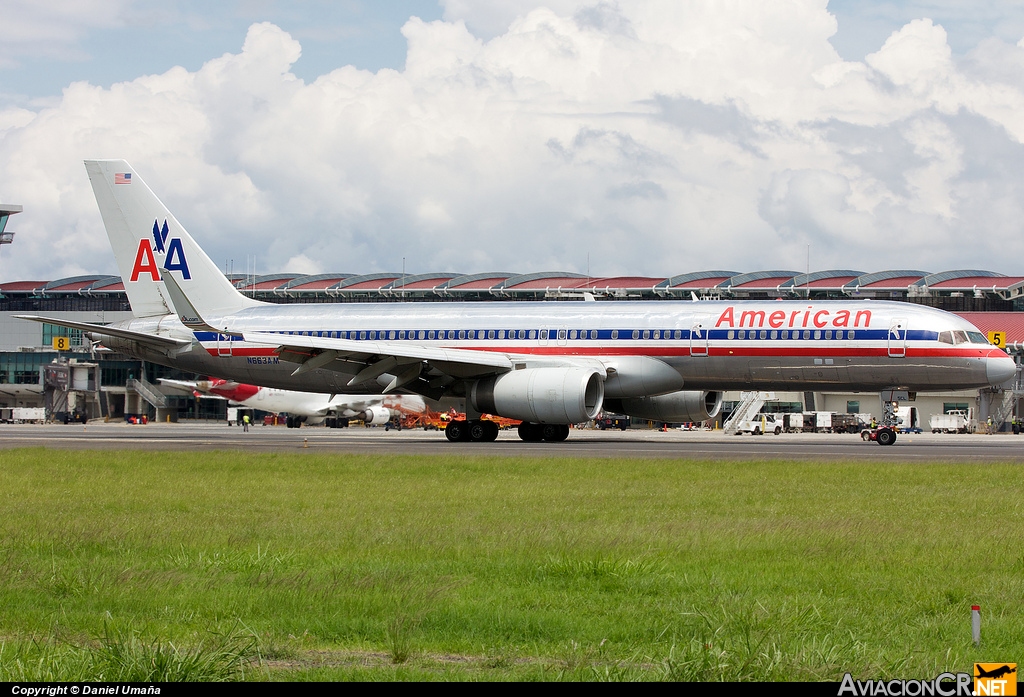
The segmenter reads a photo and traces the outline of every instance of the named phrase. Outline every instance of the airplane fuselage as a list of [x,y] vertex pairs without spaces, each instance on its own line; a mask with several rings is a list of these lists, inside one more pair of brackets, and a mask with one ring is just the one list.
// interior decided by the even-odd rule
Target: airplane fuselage
[[610,365],[630,357],[650,357],[675,369],[687,390],[723,390],[728,389],[877,391],[894,387],[922,391],[967,389],[1004,382],[1014,374],[1014,362],[963,319],[936,309],[900,302],[838,301],[708,301],[523,302],[267,305],[245,309],[229,317],[206,318],[212,325],[230,327],[232,334],[187,330],[175,317],[137,319],[120,324],[122,328],[192,339],[190,347],[166,353],[143,348],[133,342],[115,339],[108,345],[149,360],[193,371],[284,389],[333,393],[366,391],[366,385],[349,387],[348,379],[362,367],[319,369],[292,376],[296,365],[280,359],[274,346],[244,342],[241,334],[255,332],[372,342],[379,341],[503,353],[537,361],[595,359]]
[[325,398],[320,394],[264,387],[250,384],[225,383],[221,381],[210,381],[205,391],[246,407],[274,413],[286,413],[310,418],[309,423],[316,423],[331,413],[348,418],[356,417],[372,407],[382,406],[390,410],[421,413],[427,408],[421,397],[413,395],[384,395],[380,396],[364,395],[333,395]]

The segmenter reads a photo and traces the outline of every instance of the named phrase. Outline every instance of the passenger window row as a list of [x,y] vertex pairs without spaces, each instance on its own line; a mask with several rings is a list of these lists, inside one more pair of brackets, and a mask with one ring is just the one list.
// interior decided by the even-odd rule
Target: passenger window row
[[[595,340],[600,339],[623,340],[674,340],[689,339],[691,334],[700,340],[705,332],[699,329],[693,331],[648,329],[618,330],[547,330],[496,330],[485,330],[371,330],[329,331],[287,331],[283,334],[354,340],[379,340],[383,341],[406,340],[529,340]],[[764,340],[831,340],[856,339],[856,332],[852,330],[729,330],[724,338],[731,340],[759,339]],[[722,338],[719,331],[709,332],[714,339]]]
[[856,332],[852,330],[771,330],[729,330],[727,336],[729,340],[735,339],[782,340],[798,339],[809,340],[840,340],[847,339],[852,340],[856,338]]

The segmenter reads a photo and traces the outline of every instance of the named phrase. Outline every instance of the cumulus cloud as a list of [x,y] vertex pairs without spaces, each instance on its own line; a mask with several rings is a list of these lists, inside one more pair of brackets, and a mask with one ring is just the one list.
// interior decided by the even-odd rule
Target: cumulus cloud
[[290,72],[302,49],[296,40],[271,23],[254,24],[239,51],[211,59],[194,73],[180,68],[103,88],[84,83],[70,85],[52,109],[0,111],[0,198],[26,206],[12,224],[21,233],[0,270],[3,278],[58,275],[115,269],[81,161],[85,157],[125,157],[219,263],[256,256],[260,271],[394,272],[406,258],[408,271],[585,270],[588,254],[594,274],[673,274],[707,268],[802,268],[809,244],[815,268],[982,268],[1019,273],[1024,173],[1018,165],[1024,139],[1024,84],[1006,65],[1024,65],[1024,46],[988,39],[962,59],[950,53],[944,29],[926,18],[909,22],[862,62],[843,61],[828,42],[838,27],[824,0],[744,1],[547,2],[447,0],[444,21],[409,20],[403,29],[409,47],[406,69],[369,72],[345,65],[306,83]]
[[322,266],[316,261],[303,254],[299,254],[286,261],[283,265],[282,271],[287,273],[310,274],[318,274],[324,271]]

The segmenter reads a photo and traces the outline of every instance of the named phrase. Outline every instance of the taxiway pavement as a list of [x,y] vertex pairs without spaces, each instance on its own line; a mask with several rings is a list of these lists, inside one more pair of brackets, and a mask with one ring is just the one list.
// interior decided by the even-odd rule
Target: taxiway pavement
[[136,425],[95,422],[87,424],[0,424],[0,449],[30,447],[100,450],[240,450],[248,452],[297,452],[315,454],[372,453],[431,455],[471,454],[477,456],[766,460],[783,459],[911,462],[1024,462],[1024,436],[969,434],[901,434],[894,446],[884,447],[863,440],[856,434],[726,435],[720,431],[662,431],[648,430],[606,431],[574,429],[564,443],[522,443],[514,430],[502,432],[494,443],[449,443],[442,432],[417,430],[397,431],[357,426],[344,429],[309,427],[299,429],[254,425],[247,434],[240,427],[208,422]]

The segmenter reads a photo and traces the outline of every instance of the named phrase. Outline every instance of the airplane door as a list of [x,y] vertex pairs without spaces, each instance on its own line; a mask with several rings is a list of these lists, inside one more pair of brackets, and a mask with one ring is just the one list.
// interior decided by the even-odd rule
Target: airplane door
[[232,356],[232,349],[231,336],[227,334],[217,333],[217,356]]
[[567,338],[568,332],[567,328],[563,327],[558,329],[557,338],[557,344],[560,346],[565,346],[567,343]]
[[539,332],[539,346],[546,346],[548,342],[549,329],[545,328],[541,328]]
[[891,357],[906,357],[907,320],[904,318],[893,318],[891,322],[888,334],[888,355]]
[[694,357],[705,357],[708,355],[709,333],[705,325],[707,321],[707,316],[703,315],[695,317],[691,325],[690,334],[690,355]]

